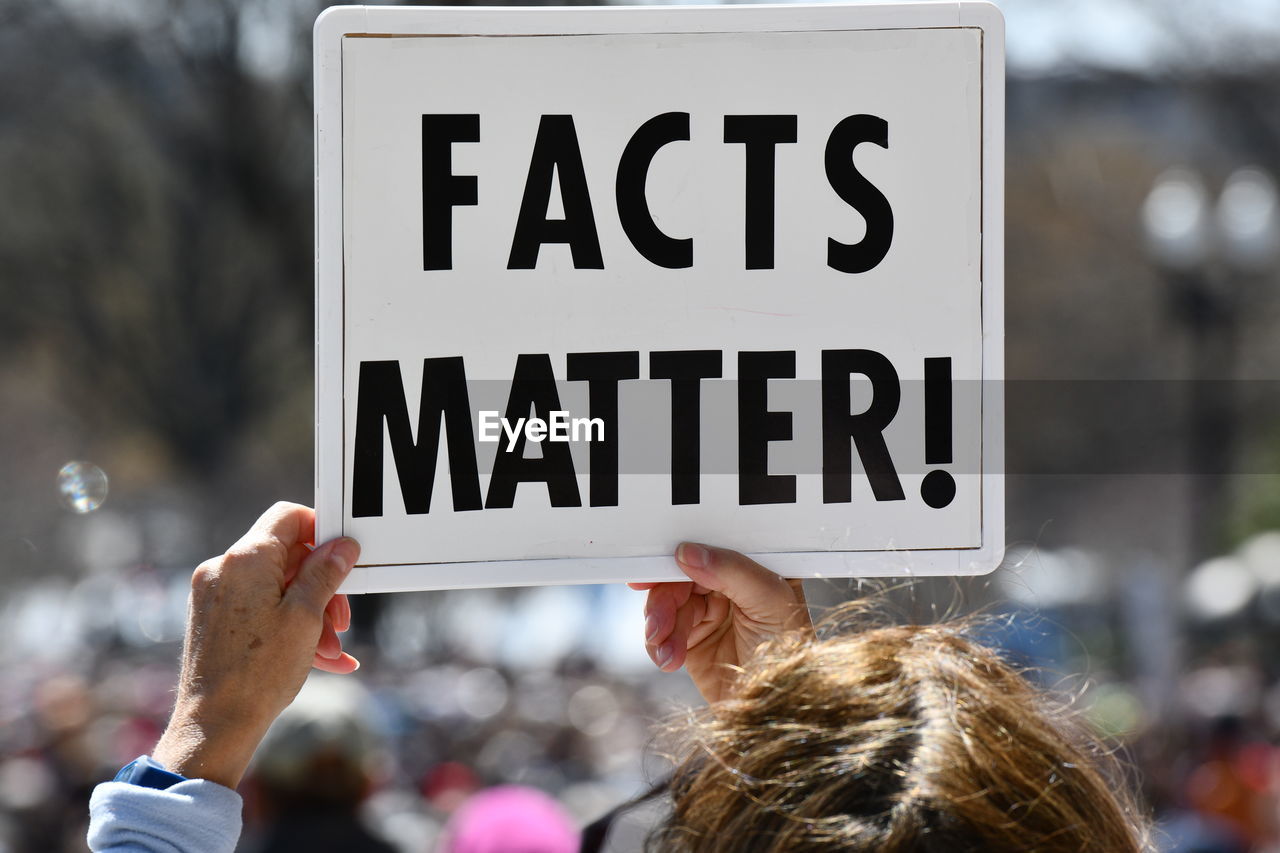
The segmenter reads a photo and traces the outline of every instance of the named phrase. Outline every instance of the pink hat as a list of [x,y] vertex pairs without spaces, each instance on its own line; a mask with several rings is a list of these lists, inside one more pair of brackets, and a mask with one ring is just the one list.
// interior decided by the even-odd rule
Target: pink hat
[[499,786],[478,793],[465,802],[452,816],[444,832],[441,853],[577,853],[579,846],[579,834],[566,812],[553,798],[535,789],[519,786]]

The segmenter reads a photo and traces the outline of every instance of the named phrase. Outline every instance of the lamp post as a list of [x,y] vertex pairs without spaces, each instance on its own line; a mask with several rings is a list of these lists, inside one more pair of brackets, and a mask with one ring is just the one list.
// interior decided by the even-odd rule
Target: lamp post
[[1216,223],[1225,261],[1239,274],[1247,276],[1265,275],[1273,270],[1280,253],[1280,203],[1275,182],[1269,174],[1256,167],[1245,167],[1235,171],[1226,181],[1216,207]]
[[1194,482],[1191,501],[1190,560],[1204,560],[1212,551],[1224,493],[1225,476],[1234,456],[1235,400],[1232,387],[1239,309],[1247,280],[1266,274],[1275,263],[1280,246],[1280,212],[1274,180],[1258,167],[1244,167],[1231,174],[1213,204],[1202,176],[1187,167],[1174,167],[1159,175],[1143,204],[1142,221],[1148,252],[1168,283],[1175,315],[1187,328],[1191,342],[1189,463]]

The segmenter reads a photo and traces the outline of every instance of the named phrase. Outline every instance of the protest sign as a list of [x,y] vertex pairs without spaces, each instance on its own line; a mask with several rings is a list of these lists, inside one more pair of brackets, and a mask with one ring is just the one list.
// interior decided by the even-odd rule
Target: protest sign
[[316,26],[317,249],[317,536],[354,535],[364,546],[347,591],[676,578],[670,551],[685,538],[759,554],[777,571],[798,576],[974,573],[992,569],[1003,547],[1002,417],[1003,29],[994,6],[963,2],[871,6],[535,9],[340,7],[324,12]]

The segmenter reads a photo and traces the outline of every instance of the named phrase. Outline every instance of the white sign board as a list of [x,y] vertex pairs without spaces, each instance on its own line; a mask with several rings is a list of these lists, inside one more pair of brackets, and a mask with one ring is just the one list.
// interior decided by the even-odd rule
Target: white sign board
[[503,9],[342,7],[326,11],[316,24],[317,242],[317,535],[358,537],[364,553],[346,591],[678,578],[670,553],[685,538],[759,554],[774,569],[796,576],[973,573],[991,570],[1003,548],[1002,311],[1003,29],[999,11],[986,3],[863,6]]

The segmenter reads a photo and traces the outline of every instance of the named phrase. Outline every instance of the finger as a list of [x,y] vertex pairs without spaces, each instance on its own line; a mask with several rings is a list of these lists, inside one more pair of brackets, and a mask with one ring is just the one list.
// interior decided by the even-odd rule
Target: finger
[[674,627],[666,639],[652,648],[651,657],[660,669],[668,672],[677,670],[683,665],[687,655],[690,634],[693,627],[701,621],[706,612],[706,600],[704,596],[691,596],[684,605],[680,607],[676,614]]
[[296,575],[301,564],[314,549],[303,543],[296,543],[289,549],[282,580],[282,590],[288,586]]
[[338,659],[327,659],[316,655],[313,661],[313,667],[322,671],[339,674],[349,674],[359,668],[360,664],[358,660],[350,654],[343,652]]
[[325,612],[322,631],[314,653],[325,659],[338,659],[342,653],[341,641],[338,637],[329,614]]
[[329,542],[313,551],[302,563],[295,579],[286,592],[286,599],[304,604],[317,613],[323,612],[358,558],[360,550],[359,545],[354,539],[344,537]]
[[332,597],[327,604],[325,610],[326,616],[332,624],[336,632],[341,633],[349,629],[350,625],[350,608],[346,595],[338,594]]
[[730,616],[731,603],[723,594],[714,593],[703,597],[707,607],[701,620],[695,623],[691,631],[686,644],[689,650],[697,648],[701,643],[721,635],[732,627]]
[[807,614],[792,585],[780,576],[743,555],[733,550],[686,542],[677,547],[676,558],[679,566],[697,585],[719,592],[736,604],[744,616],[756,622],[785,627],[803,625],[807,620]]
[[650,590],[645,604],[645,638],[647,643],[654,644],[662,642],[674,627],[678,610],[689,598],[693,585],[688,582],[661,583]]
[[241,543],[269,540],[279,544],[287,551],[295,545],[311,542],[314,538],[315,522],[315,512],[310,507],[288,502],[278,502],[261,515],[237,545]]
[[[669,581],[661,582],[628,582],[627,586],[633,590],[642,591],[648,590],[658,586],[664,583],[669,583]],[[694,593],[705,594],[708,590],[700,588],[695,585]]]
[[224,567],[236,573],[243,571],[274,578],[282,593],[288,584],[285,577],[298,562],[292,557],[303,540],[314,535],[314,513],[309,507],[282,502],[274,505],[259,517],[254,524],[225,554]]
[[793,592],[799,605],[807,609],[807,599],[804,592],[803,582],[800,578],[791,578],[786,580]]
[[335,628],[341,633],[350,630],[352,619],[352,614],[349,597],[343,593],[337,596],[340,600],[341,604],[340,609],[340,618],[335,624]]

